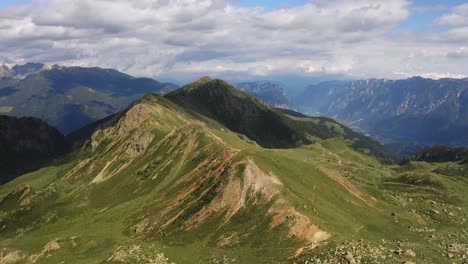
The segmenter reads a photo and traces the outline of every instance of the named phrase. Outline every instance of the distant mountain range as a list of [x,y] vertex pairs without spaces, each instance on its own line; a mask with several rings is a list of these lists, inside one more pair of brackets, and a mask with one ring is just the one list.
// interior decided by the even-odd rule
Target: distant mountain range
[[[345,139],[349,147],[361,152],[372,155],[389,162],[399,161],[399,156],[385,148],[377,142],[342,125],[329,118],[317,117],[309,117],[293,111],[275,108],[221,80],[204,77],[164,96],[172,103],[171,107],[177,109],[177,105],[202,117],[212,119],[234,132],[239,133],[240,137],[247,141],[265,148],[293,148],[311,144],[317,141],[339,137]],[[5,174],[0,177],[0,183],[10,180],[21,174],[37,169],[42,165],[50,162],[57,156],[81,147],[97,128],[107,125],[120,116],[111,113],[104,118],[96,121],[89,119],[77,119],[71,116],[63,116],[63,121],[74,125],[76,129],[66,137],[54,128],[42,120],[32,117],[24,117],[20,118],[0,115],[0,144],[2,160],[0,164],[0,168]],[[123,88],[126,82],[133,86],[133,79],[122,79],[122,74],[118,72],[92,68],[57,68],[53,70],[45,70],[38,74],[29,75],[25,80],[29,82],[38,81],[44,77],[46,85],[52,80],[60,82],[46,87],[61,87],[66,92],[70,84],[80,83],[95,87],[99,85],[102,95],[113,86],[113,82],[120,81]],[[60,112],[63,105],[48,100],[48,104],[44,105],[48,118]],[[113,95],[121,93],[125,99],[133,96],[132,91],[117,88]],[[52,90],[54,94],[62,95],[61,90]],[[131,104],[138,104],[148,96]],[[38,101],[52,98],[41,97]],[[130,92],[129,96],[125,97],[125,92]],[[25,105],[25,110],[33,111]],[[100,79],[108,76],[110,80]],[[152,85],[154,81],[149,80]]]
[[163,83],[147,78],[136,78],[112,69],[73,67],[50,66],[34,63],[29,63],[24,65],[18,65],[11,68],[3,66],[1,71],[0,88],[0,114],[15,116],[32,116],[42,119],[58,129],[63,133],[67,134],[92,122],[124,109],[128,104],[147,93],[165,94],[179,86],[169,83]]
[[439,163],[450,162],[459,162],[468,165],[468,148],[450,148],[446,146],[442,145],[436,145],[432,147],[419,152],[415,154],[411,158],[412,160],[417,161],[435,162]]
[[269,81],[254,81],[252,82],[243,82],[236,84],[236,87],[242,91],[247,93],[260,99],[265,102],[274,107],[285,108],[291,108],[291,103],[289,98],[284,87],[280,84],[275,82]]
[[452,146],[463,146],[468,145],[468,96],[468,79],[444,79],[436,80],[415,77],[403,80],[372,79],[357,81],[332,81],[310,86],[299,96],[294,101],[297,108],[307,113],[332,117],[354,128],[364,132],[385,143],[415,144],[424,145],[444,144]]
[[46,65],[42,63],[27,63],[23,65],[15,65],[11,68],[5,65],[0,65],[0,79],[8,79],[23,78],[28,75],[31,74],[36,73],[41,71],[58,67],[57,65]]
[[[468,146],[468,134],[463,132],[468,130],[468,79],[446,79],[434,80],[415,77],[403,80],[374,79],[355,81],[329,81],[309,86],[298,97],[290,98],[285,87],[279,83],[272,81],[262,81],[242,82],[235,85],[239,90],[256,97],[274,107],[297,110],[314,116],[324,116],[336,119],[350,127],[376,139],[403,155],[410,155],[428,146],[439,144],[451,146]],[[124,109],[128,104],[147,93],[165,94],[177,88],[175,84],[163,83],[147,78],[136,78],[112,69],[52,66],[39,63],[29,63],[10,67],[0,66],[0,114],[15,116],[32,116],[42,119],[58,129],[64,134],[68,134],[93,122]]]

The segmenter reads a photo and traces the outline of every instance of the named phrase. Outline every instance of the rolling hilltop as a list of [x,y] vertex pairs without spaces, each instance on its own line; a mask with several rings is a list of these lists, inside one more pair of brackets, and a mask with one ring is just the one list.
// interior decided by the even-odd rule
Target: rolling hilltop
[[[377,143],[329,119],[306,117],[290,111],[279,111],[219,80],[203,78],[165,96],[149,94],[134,102],[125,110],[76,132],[73,138],[85,139],[80,149],[67,155],[62,162],[22,176],[0,187],[0,244],[4,263],[192,263],[313,263],[319,261],[333,263],[398,263],[406,261],[444,263],[450,259],[460,262],[467,249],[466,244],[467,178],[437,173],[436,168],[442,165],[414,161],[405,166],[388,165],[382,162],[393,156]],[[262,121],[263,131],[257,125]]]

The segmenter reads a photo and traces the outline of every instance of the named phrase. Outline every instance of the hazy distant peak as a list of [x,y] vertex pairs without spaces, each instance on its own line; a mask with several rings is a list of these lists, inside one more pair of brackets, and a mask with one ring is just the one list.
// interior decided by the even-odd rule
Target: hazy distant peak
[[53,67],[57,67],[57,65],[48,65],[41,63],[28,62],[28,63],[23,64],[21,65],[19,64],[11,66],[5,65],[0,66],[0,77],[15,78],[19,79],[38,72],[45,70],[52,69]]
[[14,73],[7,65],[0,65],[0,78],[10,78],[14,77],[15,74]]

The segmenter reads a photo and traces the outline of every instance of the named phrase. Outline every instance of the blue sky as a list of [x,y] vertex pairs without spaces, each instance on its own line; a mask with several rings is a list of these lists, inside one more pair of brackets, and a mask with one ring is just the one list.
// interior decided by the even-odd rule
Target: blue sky
[[15,5],[27,3],[32,1],[24,0],[1,0],[0,3],[0,7],[5,7]]
[[[415,0],[411,2],[413,7],[426,7],[433,6],[434,10],[421,13],[414,12],[397,30],[393,31],[397,33],[408,31],[437,30],[431,22],[436,18],[441,15],[452,7],[468,2],[465,0]],[[239,0],[238,5],[245,7],[263,7],[267,12],[281,7],[292,7],[301,6],[310,1],[306,0],[293,0],[289,1],[279,0]]]
[[428,30],[433,31],[438,29],[434,26],[432,22],[438,17],[442,15],[449,10],[454,7],[461,4],[465,3],[467,1],[459,0],[449,0],[445,1],[437,0],[417,0],[412,2],[412,7],[429,7],[431,6],[435,8],[431,11],[420,13],[413,11],[413,14],[400,26],[400,31],[405,31],[409,30],[411,31]]

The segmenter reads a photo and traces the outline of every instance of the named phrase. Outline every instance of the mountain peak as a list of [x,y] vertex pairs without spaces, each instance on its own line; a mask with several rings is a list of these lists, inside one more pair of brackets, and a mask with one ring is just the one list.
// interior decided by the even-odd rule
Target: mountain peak
[[200,93],[204,93],[210,90],[212,91],[208,93],[213,93],[214,90],[217,93],[225,93],[229,91],[232,91],[227,93],[236,93],[237,89],[226,82],[222,80],[218,79],[213,79],[207,76],[205,76],[191,83],[186,85],[180,89],[176,90],[171,94],[185,94]]
[[0,66],[0,77],[16,78],[19,79],[23,78],[31,74],[33,74],[50,68],[50,67],[42,63],[37,63],[29,62],[22,65],[18,64],[11,67],[7,66],[9,65],[4,65]]
[[7,65],[0,65],[0,78],[9,78],[14,77],[15,74],[14,73]]
[[290,148],[313,143],[317,139],[325,139],[335,137],[343,137],[353,141],[356,147],[360,144],[371,150],[377,156],[386,158],[390,156],[379,144],[364,136],[358,134],[330,119],[308,117],[300,120],[273,108],[256,98],[237,89],[223,80],[216,79],[202,84],[195,82],[164,96],[180,106],[215,120],[230,130],[244,135],[253,140],[262,147],[269,148]]
[[213,80],[211,77],[207,76],[204,76],[200,78],[193,83],[200,83],[200,84],[209,82]]
[[127,110],[132,107],[136,105],[148,103],[161,103],[162,99],[163,101],[167,101],[165,98],[160,95],[153,93],[147,93],[140,98],[136,100],[128,106]]
[[21,65],[16,65],[12,67],[13,72],[14,71],[16,75],[23,76],[40,71],[44,69],[46,65],[42,63],[38,63],[28,62],[28,63]]

